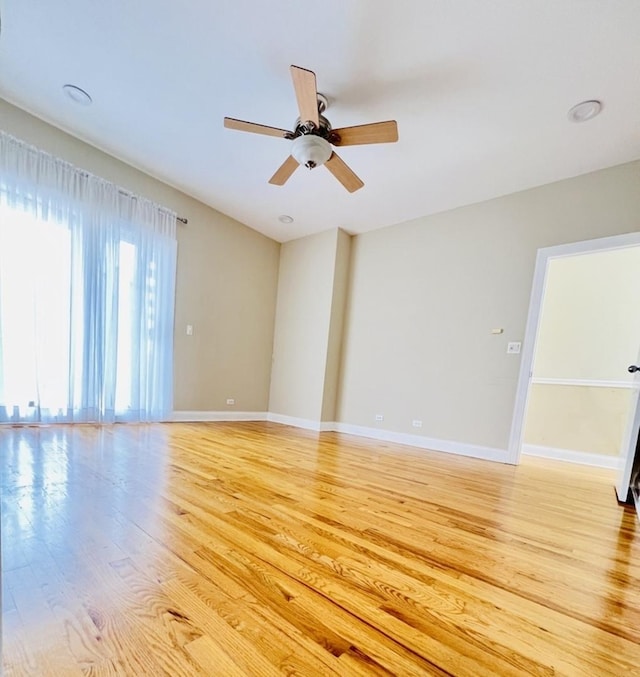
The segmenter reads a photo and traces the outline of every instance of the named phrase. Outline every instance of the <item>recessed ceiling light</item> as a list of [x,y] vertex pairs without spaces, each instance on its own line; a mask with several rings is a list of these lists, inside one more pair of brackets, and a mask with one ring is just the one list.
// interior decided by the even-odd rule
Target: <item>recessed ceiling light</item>
[[66,84],[63,86],[63,90],[70,99],[76,103],[81,105],[88,106],[92,103],[92,98],[87,92],[80,88],[74,85],[70,84]]
[[282,215],[278,217],[279,221],[283,223],[288,224],[292,223],[294,221],[293,217],[292,217],[288,215]]
[[569,110],[568,115],[569,120],[573,122],[583,122],[592,119],[600,113],[602,109],[602,103],[597,100],[588,100],[577,104]]

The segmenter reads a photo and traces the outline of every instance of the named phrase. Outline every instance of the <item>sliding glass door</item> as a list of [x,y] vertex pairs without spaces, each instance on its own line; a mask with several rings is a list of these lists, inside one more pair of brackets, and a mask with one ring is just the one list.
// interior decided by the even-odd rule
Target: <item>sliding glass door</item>
[[0,422],[158,420],[165,418],[171,407],[173,302],[175,267],[175,241],[159,239],[151,233],[136,231],[123,222],[107,229],[69,213],[62,219],[53,212],[9,206],[0,194]]

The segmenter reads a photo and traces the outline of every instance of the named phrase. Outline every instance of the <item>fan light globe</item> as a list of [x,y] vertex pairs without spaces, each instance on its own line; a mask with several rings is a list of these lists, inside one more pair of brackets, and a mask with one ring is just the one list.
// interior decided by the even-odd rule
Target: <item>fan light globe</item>
[[307,134],[298,137],[292,141],[292,145],[291,154],[298,163],[310,169],[323,164],[331,157],[332,151],[331,147],[328,141],[321,137],[311,134]]

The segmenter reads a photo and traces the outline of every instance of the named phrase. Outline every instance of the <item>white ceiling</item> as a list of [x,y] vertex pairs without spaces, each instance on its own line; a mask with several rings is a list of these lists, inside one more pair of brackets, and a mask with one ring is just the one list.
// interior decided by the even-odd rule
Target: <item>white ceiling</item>
[[[134,0],[93,1],[1,0],[2,28],[0,39],[0,96],[281,242],[338,226],[357,233],[640,158],[640,3],[636,0],[455,0],[326,0],[318,4],[299,0]],[[287,155],[289,141],[223,129],[224,115],[290,129],[298,113],[289,73],[290,63],[316,71],[319,90],[331,99],[327,116],[335,128],[396,118],[401,139],[395,144],[344,147],[339,154],[365,182],[364,189],[349,195],[325,168],[298,169],[283,188],[266,183]],[[574,103],[594,97],[603,101],[605,110],[597,119],[581,124],[568,123],[566,112]],[[89,108],[73,104],[61,91],[62,84],[73,83],[90,92],[95,102]],[[289,226],[277,220],[284,213],[296,219]]]

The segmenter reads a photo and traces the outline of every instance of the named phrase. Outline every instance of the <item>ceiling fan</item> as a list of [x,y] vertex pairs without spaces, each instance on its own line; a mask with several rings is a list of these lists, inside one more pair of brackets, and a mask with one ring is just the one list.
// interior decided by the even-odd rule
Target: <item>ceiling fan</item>
[[227,117],[224,118],[224,127],[231,129],[284,138],[292,141],[291,154],[268,181],[275,185],[284,185],[300,164],[310,169],[324,164],[327,168],[350,193],[363,187],[364,183],[343,161],[330,146],[340,146],[395,142],[398,140],[397,124],[394,120],[334,129],[323,114],[328,104],[326,97],[317,92],[315,72],[293,65],[290,69],[300,114],[294,125],[294,131],[276,128]]

